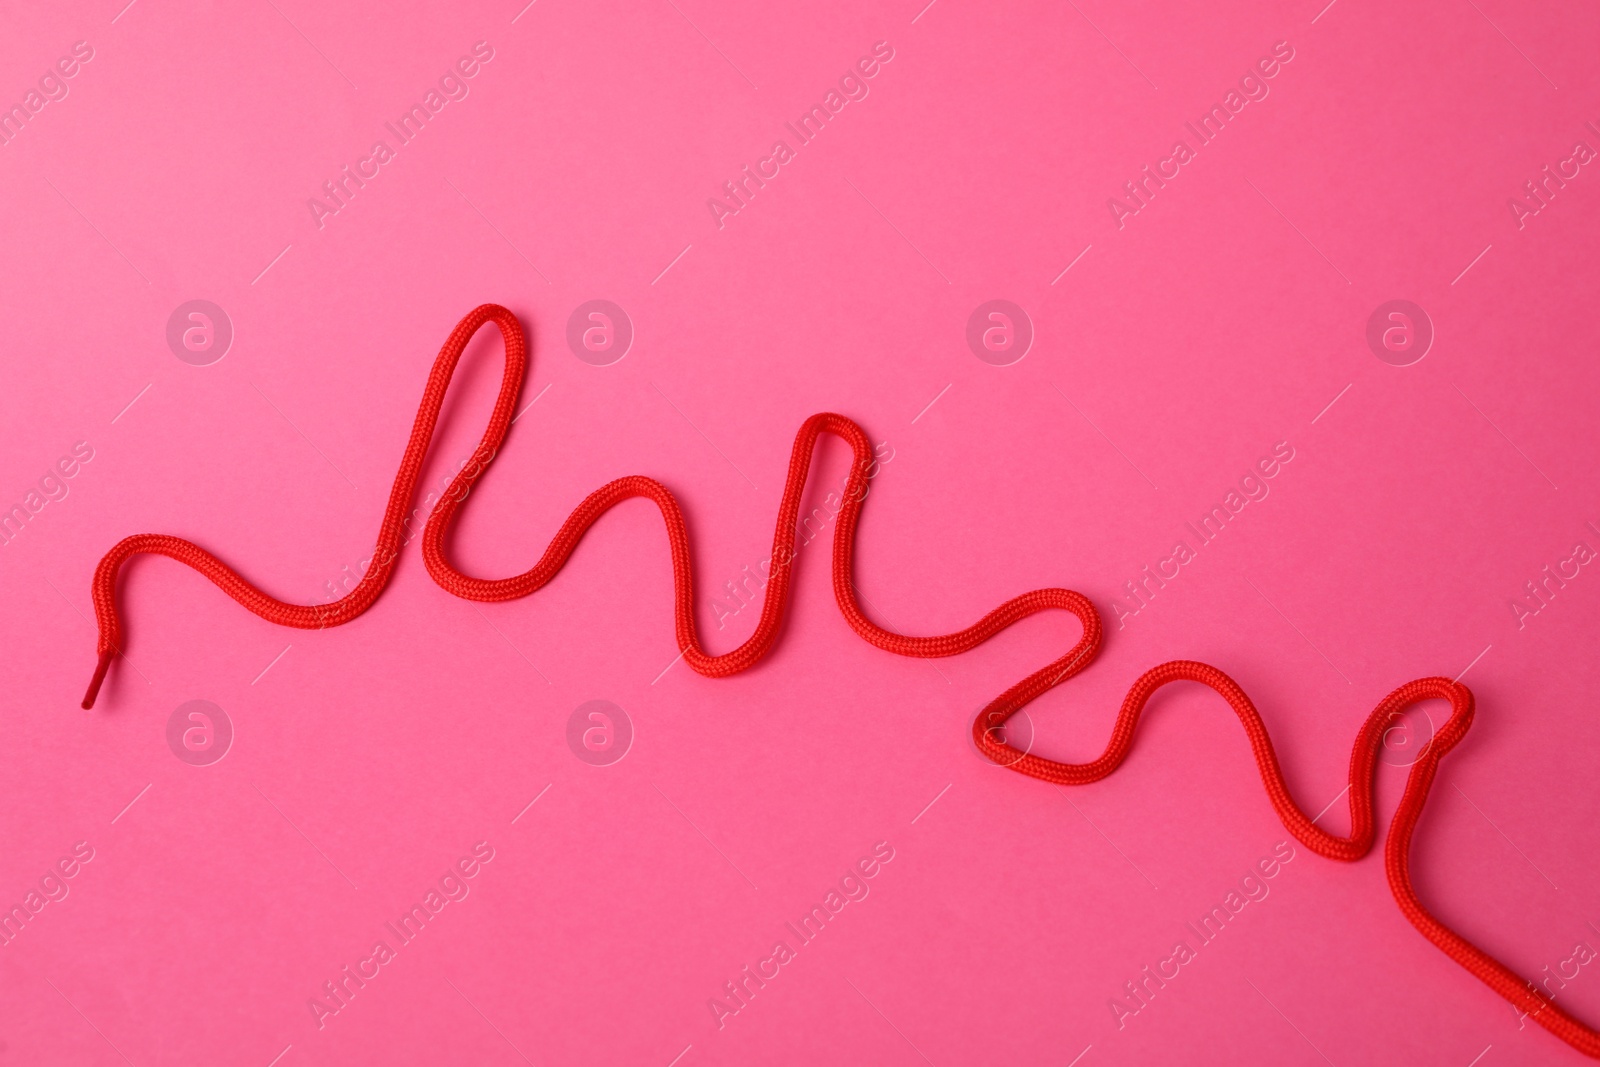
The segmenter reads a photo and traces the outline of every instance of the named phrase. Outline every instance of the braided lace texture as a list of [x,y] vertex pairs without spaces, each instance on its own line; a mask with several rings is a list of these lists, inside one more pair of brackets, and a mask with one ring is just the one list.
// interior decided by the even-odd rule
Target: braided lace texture
[[918,638],[881,629],[861,611],[852,579],[854,543],[872,459],[871,443],[858,425],[844,416],[825,412],[808,418],[796,436],[774,534],[771,576],[756,631],[739,648],[712,656],[701,645],[694,617],[691,555],[683,512],[667,487],[645,476],[620,477],[590,494],[565,521],[537,563],[524,573],[503,579],[474,578],[455,569],[444,555],[445,534],[469,491],[492,462],[508,430],[526,370],[527,346],[520,322],[504,307],[487,303],[473,310],[452,330],[433,367],[378,532],[372,564],[353,591],[329,605],[299,605],[282,602],[259,590],[220,559],[189,541],[167,535],[133,535],[116,544],[97,566],[91,589],[99,628],[98,663],[82,705],[90,709],[124,638],[116,603],[116,580],[121,564],[138,553],[161,554],[193,567],[251,612],[280,625],[316,630],[349,622],[371,607],[391,578],[404,540],[403,518],[410,504],[451,378],[466,344],[485,323],[496,323],[504,340],[506,373],[481,444],[433,510],[423,532],[422,555],[429,573],[446,592],[482,603],[517,599],[538,590],[558,573],[589,528],[614,505],[637,496],[654,501],[666,525],[674,575],[675,638],[690,669],[711,678],[748,670],[770,650],[778,636],[792,578],[796,521],[816,442],[825,433],[847,442],[855,456],[833,540],[832,581],[836,601],[850,628],[872,645],[899,655],[929,659],[966,653],[1022,619],[1050,609],[1069,611],[1081,621],[1082,635],[1072,650],[1013,685],[980,712],[971,729],[981,752],[1009,769],[1053,784],[1081,786],[1115,772],[1131,749],[1140,714],[1157,689],[1176,681],[1198,682],[1217,691],[1238,715],[1252,748],[1269,799],[1288,832],[1309,849],[1331,859],[1353,863],[1368,854],[1375,840],[1373,801],[1377,755],[1384,732],[1405,709],[1431,698],[1449,701],[1452,714],[1411,769],[1384,848],[1387,879],[1402,913],[1427,939],[1519,1010],[1580,1052],[1600,1059],[1600,1034],[1555,1006],[1546,993],[1440,922],[1418,899],[1409,869],[1410,844],[1440,762],[1464,737],[1474,717],[1473,696],[1465,686],[1439,676],[1407,682],[1384,698],[1365,721],[1354,742],[1349,769],[1351,833],[1343,838],[1319,829],[1290,795],[1262,719],[1244,691],[1222,671],[1200,662],[1173,660],[1141,676],[1126,696],[1104,754],[1087,764],[1060,762],[1016,750],[1003,739],[1002,725],[1032,700],[1088,667],[1100,648],[1104,631],[1094,606],[1079,593],[1054,587],[1013,597],[962,631]]

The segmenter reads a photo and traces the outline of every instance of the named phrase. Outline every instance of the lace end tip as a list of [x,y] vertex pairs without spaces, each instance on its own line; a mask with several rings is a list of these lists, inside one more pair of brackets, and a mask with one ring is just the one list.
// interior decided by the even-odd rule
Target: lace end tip
[[86,710],[92,709],[102,684],[107,674],[112,660],[115,654],[113,650],[107,650],[100,653],[96,669],[83,699],[81,707]]

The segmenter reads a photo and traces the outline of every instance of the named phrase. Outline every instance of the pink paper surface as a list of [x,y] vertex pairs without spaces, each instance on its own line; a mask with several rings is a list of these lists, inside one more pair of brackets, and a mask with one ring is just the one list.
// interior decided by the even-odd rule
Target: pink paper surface
[[[1093,668],[1028,708],[1037,753],[1081,761],[1099,755],[1126,687],[1159,661],[1197,658],[1229,672],[1259,705],[1299,804],[1342,833],[1349,744],[1374,704],[1410,678],[1462,675],[1478,698],[1477,726],[1444,764],[1414,850],[1418,891],[1440,917],[1594,1024],[1600,1009],[1600,828],[1594,770],[1600,530],[1594,242],[1600,215],[1600,16],[1586,4],[1294,2],[735,5],[702,0],[389,4],[102,2],[13,9],[0,40],[0,104],[18,104],[0,151],[1,508],[22,508],[0,547],[4,816],[0,821],[0,903],[24,908],[0,951],[0,1062],[63,1064],[720,1064],[1571,1063],[1576,1055],[1423,940],[1392,903],[1379,855],[1339,865],[1298,846],[1213,942],[1189,930],[1286,839],[1227,705],[1200,686],[1173,686],[1152,704],[1127,765],[1104,782],[1067,792],[983,762],[968,735],[977,708],[1078,639],[1074,620],[1044,615],[950,661],[902,660],[861,642],[832,603],[828,496],[850,464],[837,440],[819,448],[792,607],[771,657],[744,675],[712,681],[674,661],[667,544],[653,506],[635,500],[603,519],[553,584],[529,600],[476,606],[433,584],[412,541],[373,611],[327,633],[275,628],[169,559],[136,559],[121,580],[128,644],[93,712],[77,708],[95,656],[90,580],[99,557],[126,534],[170,532],[214,550],[275,596],[312,604],[361,572],[436,349],[464,312],[491,300],[516,311],[534,340],[522,416],[452,537],[456,565],[495,578],[526,569],[582,496],[615,476],[649,474],[679,494],[694,539],[699,621],[714,652],[744,640],[759,615],[727,590],[766,557],[794,429],[823,409],[858,420],[883,456],[862,521],[856,579],[874,619],[909,634],[951,632],[1028,588],[1073,587],[1100,606],[1108,640]],[[481,434],[502,369],[492,329],[468,349],[422,481],[438,491]],[[1378,791],[1384,828],[1427,723],[1393,736]],[[877,849],[814,941],[790,929]],[[621,320],[568,321],[595,299],[623,309],[632,343],[615,361]],[[1190,529],[1234,491],[1241,506],[1211,542]],[[1158,989],[1144,979],[1184,940],[1195,955]],[[410,942],[390,928],[417,904],[431,917]],[[790,128],[817,106],[828,120],[806,143]],[[404,143],[392,128],[417,104],[427,122]],[[606,722],[573,715],[592,700],[623,710]],[[1004,319],[970,318],[994,299],[1022,309]]]

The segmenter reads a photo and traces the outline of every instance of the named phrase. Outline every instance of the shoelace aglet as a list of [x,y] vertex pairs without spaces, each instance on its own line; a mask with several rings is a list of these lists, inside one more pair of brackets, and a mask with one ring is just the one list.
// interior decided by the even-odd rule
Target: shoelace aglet
[[115,655],[115,650],[108,649],[100,652],[97,666],[82,702],[82,708],[86,710],[92,709],[102,684],[108,672],[111,662]]

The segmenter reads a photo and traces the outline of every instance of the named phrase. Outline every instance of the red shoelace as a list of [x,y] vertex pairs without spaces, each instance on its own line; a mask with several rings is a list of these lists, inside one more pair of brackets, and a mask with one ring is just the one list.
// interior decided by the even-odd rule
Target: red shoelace
[[653,479],[634,475],[613,481],[588,496],[566,520],[538,562],[523,574],[494,581],[458,572],[444,556],[444,536],[467,493],[493,460],[508,430],[523,382],[528,354],[520,322],[504,307],[488,304],[476,308],[453,329],[434,365],[383,517],[371,565],[356,587],[337,602],[323,605],[288,605],[263,593],[214,555],[187,540],[163,535],[133,535],[118,543],[98,564],[91,589],[99,628],[97,666],[82,705],[90,708],[124,639],[115,599],[120,565],[138,553],[164,554],[197,570],[250,611],[276,624],[316,630],[349,622],[369,609],[389,581],[403,545],[404,521],[450,381],[465,346],[484,323],[495,322],[504,340],[506,373],[480,446],[434,508],[423,531],[422,554],[429,573],[447,592],[484,603],[521,598],[541,588],[559,572],[589,527],[614,505],[631,497],[647,497],[658,506],[666,526],[674,571],[676,639],[687,665],[705,677],[724,677],[750,668],[768,652],[777,638],[789,592],[800,502],[818,437],[827,432],[846,441],[855,455],[833,541],[833,589],[838,606],[852,629],[868,643],[900,655],[928,659],[967,652],[1024,618],[1052,608],[1071,612],[1082,622],[1082,637],[1069,652],[1011,687],[982,710],[972,726],[975,743],[988,757],[1020,773],[1055,784],[1083,785],[1109,776],[1127,758],[1141,712],[1155,691],[1176,680],[1198,682],[1216,690],[1236,712],[1249,738],[1268,797],[1289,833],[1321,856],[1348,862],[1363,858],[1374,844],[1373,797],[1377,756],[1384,733],[1407,708],[1430,699],[1448,700],[1452,714],[1412,766],[1385,845],[1385,866],[1391,890],[1404,916],[1433,944],[1525,1014],[1582,1053],[1600,1059],[1600,1034],[1567,1014],[1541,990],[1440,922],[1417,898],[1408,868],[1411,840],[1442,758],[1464,738],[1474,715],[1473,696],[1465,686],[1439,676],[1407,682],[1385,697],[1366,720],[1354,743],[1349,770],[1351,833],[1341,838],[1318,828],[1288,793],[1269,735],[1247,694],[1222,671],[1200,662],[1175,660],[1147,671],[1126,695],[1105,753],[1088,764],[1065,763],[1018,751],[1004,740],[1002,724],[1033,699],[1088,667],[1099,650],[1104,631],[1094,606],[1078,592],[1056,588],[1035,590],[1007,601],[964,630],[943,636],[911,637],[881,629],[861,611],[853,583],[853,546],[873,458],[870,442],[860,427],[846,417],[826,412],[809,417],[797,434],[775,529],[770,579],[756,632],[735,650],[713,657],[702,648],[695,623],[690,549],[683,514],[670,490]]

